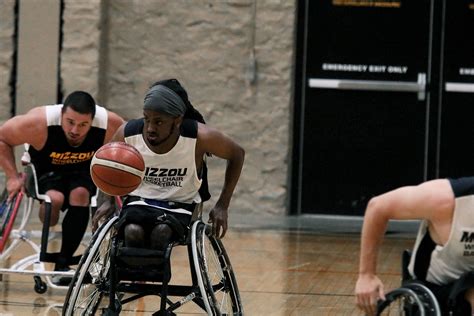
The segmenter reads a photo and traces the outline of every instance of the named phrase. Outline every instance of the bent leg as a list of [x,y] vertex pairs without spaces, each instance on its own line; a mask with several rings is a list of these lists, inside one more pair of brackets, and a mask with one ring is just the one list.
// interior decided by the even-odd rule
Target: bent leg
[[474,315],[474,288],[468,288],[470,289],[466,290],[464,297],[466,301],[470,304],[471,310],[471,315]]
[[143,227],[137,224],[126,224],[124,231],[125,245],[126,247],[130,247],[143,248],[145,244],[145,233]]
[[[64,200],[64,196],[61,192],[54,190],[49,190],[45,193],[51,198],[51,210],[50,225],[48,226],[54,226],[58,223],[60,210],[63,206]],[[40,205],[39,213],[39,217],[42,223],[44,223],[45,215],[45,202]]]
[[89,214],[89,194],[88,190],[82,187],[78,187],[71,191],[69,197],[69,204],[70,204],[62,222],[62,240],[60,254],[57,264],[58,268],[67,268],[67,261],[73,257],[81,242],[87,229],[90,215]]
[[165,224],[158,224],[158,225],[154,227],[151,233],[150,238],[151,249],[161,250],[165,250],[165,249],[171,240],[173,233],[173,231],[169,225]]

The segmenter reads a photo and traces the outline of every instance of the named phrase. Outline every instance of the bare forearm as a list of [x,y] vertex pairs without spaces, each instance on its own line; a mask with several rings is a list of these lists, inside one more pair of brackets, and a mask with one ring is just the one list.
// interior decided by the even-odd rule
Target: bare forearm
[[360,255],[360,259],[359,274],[376,274],[377,259],[380,245],[383,239],[388,220],[382,213],[373,208],[367,208],[362,231]]
[[228,161],[225,174],[224,184],[219,198],[217,204],[222,207],[226,209],[228,208],[234,191],[240,176],[243,164],[244,158],[244,154],[243,149],[236,158]]
[[12,178],[17,176],[18,172],[16,166],[15,157],[14,155],[13,148],[9,145],[2,141],[0,141],[0,165],[1,167],[4,171],[7,178]]

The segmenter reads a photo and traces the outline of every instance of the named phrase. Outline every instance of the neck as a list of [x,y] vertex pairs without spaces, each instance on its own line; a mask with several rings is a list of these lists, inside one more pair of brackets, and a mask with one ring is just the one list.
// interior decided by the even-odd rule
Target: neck
[[154,152],[158,154],[164,154],[168,152],[172,149],[173,149],[177,142],[179,138],[179,132],[180,131],[171,133],[164,139],[157,144],[153,145],[149,143],[147,139],[145,137],[145,141],[149,148]]

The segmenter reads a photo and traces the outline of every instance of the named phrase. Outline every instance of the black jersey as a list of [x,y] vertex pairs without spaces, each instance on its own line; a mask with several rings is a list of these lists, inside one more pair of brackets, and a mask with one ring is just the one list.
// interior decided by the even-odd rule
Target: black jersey
[[48,133],[46,142],[43,148],[39,151],[30,146],[28,151],[31,157],[31,161],[35,166],[38,175],[53,171],[60,172],[83,171],[89,174],[90,163],[95,151],[103,145],[105,137],[107,125],[107,112],[105,108],[96,105],[96,113],[92,123],[92,126],[83,143],[76,147],[69,145],[61,125],[61,114],[62,104],[58,105],[54,105],[46,106],[46,115],[48,127]]

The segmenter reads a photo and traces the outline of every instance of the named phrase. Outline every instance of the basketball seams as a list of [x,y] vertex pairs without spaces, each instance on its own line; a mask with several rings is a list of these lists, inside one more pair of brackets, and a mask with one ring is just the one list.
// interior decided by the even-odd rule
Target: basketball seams
[[[108,181],[105,179],[100,177],[93,169],[92,172],[94,174],[95,178],[95,180],[98,180],[108,185],[109,185],[123,189],[127,189],[136,187],[136,184],[128,186],[124,186],[120,185],[116,182],[111,183],[113,182]],[[105,192],[104,190],[104,192],[109,194],[109,192]],[[102,188],[101,190],[103,191]]]
[[92,180],[99,189],[107,194],[121,196],[128,194],[134,190],[140,185],[144,175],[145,167],[145,163],[141,154],[136,148],[124,142],[113,142],[104,145],[96,151],[91,161],[90,170]]
[[92,168],[97,165],[102,166],[121,171],[124,171],[135,175],[141,178],[143,177],[143,171],[139,169],[124,164],[113,160],[107,159],[101,159],[96,156],[92,158],[92,163],[93,167]]

